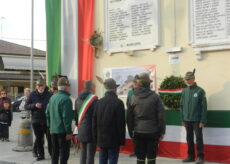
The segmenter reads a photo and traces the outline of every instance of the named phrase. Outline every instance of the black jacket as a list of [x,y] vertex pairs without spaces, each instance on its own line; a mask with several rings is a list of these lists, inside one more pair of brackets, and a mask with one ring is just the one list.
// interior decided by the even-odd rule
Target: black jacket
[[[79,141],[84,142],[91,142],[93,141],[92,132],[92,120],[93,114],[97,100],[96,98],[89,107],[80,125],[80,127],[78,127],[78,137]],[[76,99],[75,104],[75,117],[76,125],[78,125],[78,114],[80,110],[81,106],[86,98],[90,93],[89,91],[85,90],[81,92],[79,97]]]
[[0,122],[4,124],[8,124],[6,125],[11,126],[12,118],[12,112],[9,108],[9,110],[4,109],[0,109]]
[[[46,118],[45,113],[47,105],[49,102],[49,100],[52,95],[52,93],[48,91],[48,88],[46,88],[44,92],[41,94],[36,90],[32,92],[31,92],[26,102],[25,107],[26,110],[31,110],[32,119],[32,123],[35,123],[46,124]],[[40,109],[36,108],[35,104],[37,103],[41,103],[42,104],[42,108]]]
[[123,103],[117,96],[114,92],[106,92],[105,96],[99,100],[97,104],[96,103],[96,108],[94,113],[93,122],[93,136],[95,141],[97,142],[97,146],[105,148],[116,148],[120,146],[125,144],[125,114],[124,105]]
[[127,123],[130,136],[131,137],[133,137],[133,132],[137,133],[150,134],[157,134],[162,135],[160,134],[165,134],[165,125],[164,112],[164,108],[161,100],[158,95],[157,95],[152,91],[148,88],[136,88],[135,87],[133,96],[131,98],[130,104],[128,105],[127,118]]

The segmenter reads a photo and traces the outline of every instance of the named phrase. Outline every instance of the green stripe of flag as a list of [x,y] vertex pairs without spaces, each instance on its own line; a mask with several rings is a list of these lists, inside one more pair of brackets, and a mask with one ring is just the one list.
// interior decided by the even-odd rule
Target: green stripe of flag
[[61,0],[46,0],[46,17],[47,37],[47,76],[48,74],[47,80],[48,78],[48,84],[50,84],[51,78],[51,76],[55,74],[56,73],[60,74],[61,72]]
[[[229,121],[230,115],[230,110],[211,110],[207,112],[207,123],[206,127],[215,127],[230,128],[230,119]],[[166,124],[169,125],[175,125],[179,126],[181,125],[180,110],[167,110],[165,111],[166,119]]]

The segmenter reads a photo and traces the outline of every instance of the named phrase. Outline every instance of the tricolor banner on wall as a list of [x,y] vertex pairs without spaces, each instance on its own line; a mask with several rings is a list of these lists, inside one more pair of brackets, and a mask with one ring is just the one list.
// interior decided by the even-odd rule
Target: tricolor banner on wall
[[158,93],[161,94],[167,94],[176,95],[180,95],[182,92],[184,88],[174,89],[162,89],[158,88]]
[[72,98],[77,98],[77,92],[82,90],[84,81],[88,80],[92,80],[93,72],[93,51],[92,47],[88,44],[88,40],[93,32],[94,26],[93,27],[94,19],[94,0],[87,0],[87,2],[84,0],[46,0],[46,13],[47,35],[47,73],[48,83],[50,84],[51,77],[56,73],[68,76],[71,84],[71,92]]
[[[205,159],[207,161],[230,163],[230,120],[229,122],[230,115],[230,111],[208,111],[208,122],[206,126],[203,130],[204,145]],[[181,124],[180,115],[180,111],[172,110],[166,110],[166,124],[167,122],[166,130],[166,134],[163,140],[160,142],[159,147],[158,155],[173,158],[186,158],[187,154],[186,134],[185,129]],[[131,140],[127,134],[126,145],[121,151],[125,153],[129,153],[133,152],[133,144]]]

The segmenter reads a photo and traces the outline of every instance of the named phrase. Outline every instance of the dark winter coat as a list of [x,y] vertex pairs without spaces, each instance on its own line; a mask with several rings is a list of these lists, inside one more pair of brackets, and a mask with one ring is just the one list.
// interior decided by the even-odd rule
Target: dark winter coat
[[[30,93],[30,94],[26,102],[25,107],[26,110],[31,110],[32,119],[32,123],[35,123],[46,124],[46,116],[45,114],[47,105],[49,102],[50,97],[52,96],[51,92],[48,91],[48,88],[46,88],[44,92],[41,94],[36,90]],[[40,109],[36,108],[36,103],[40,103],[42,104],[42,108]]]
[[0,109],[0,123],[7,124],[9,126],[11,126],[12,118],[12,112],[9,108],[9,110],[4,109]]
[[137,133],[150,134],[158,134],[160,135],[165,134],[165,127],[164,108],[162,102],[159,96],[155,94],[156,93],[152,91],[148,88],[135,88],[129,104],[128,106],[127,117],[127,123],[130,136],[131,137],[133,137],[133,132]]
[[[78,127],[78,137],[79,141],[84,142],[91,142],[93,141],[92,132],[92,121],[93,113],[95,108],[96,102],[99,100],[95,99],[89,107],[80,125],[80,127]],[[80,109],[83,103],[86,98],[90,93],[89,91],[85,90],[81,92],[79,96],[75,102],[75,115],[76,125],[78,125],[78,118]]]
[[117,96],[114,92],[106,92],[105,96],[99,100],[96,106],[93,119],[93,135],[94,139],[99,147],[108,148],[116,148],[120,146],[125,144],[125,114],[124,105],[123,103]]

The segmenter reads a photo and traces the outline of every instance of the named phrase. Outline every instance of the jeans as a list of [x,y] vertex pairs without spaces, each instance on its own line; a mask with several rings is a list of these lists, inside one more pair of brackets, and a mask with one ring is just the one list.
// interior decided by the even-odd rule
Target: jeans
[[94,143],[87,143],[85,142],[80,144],[82,145],[81,149],[80,160],[80,164],[94,164],[94,158],[96,150],[96,144]]
[[71,141],[70,140],[66,140],[66,134],[51,134],[52,146],[52,164],[58,164],[59,158],[60,155],[60,164],[67,164],[68,159],[69,157]]
[[195,132],[196,140],[196,144],[198,145],[196,145],[198,156],[198,158],[202,159],[204,158],[203,137],[202,128],[199,128],[199,122],[185,122],[185,126],[187,134],[186,136],[188,148],[188,157],[192,158],[193,159],[195,158],[194,143],[194,134]]
[[117,148],[112,148],[114,149],[106,148],[101,148],[101,149],[99,153],[99,164],[108,164],[109,161],[109,164],[116,164],[118,163],[119,151],[119,147]]

